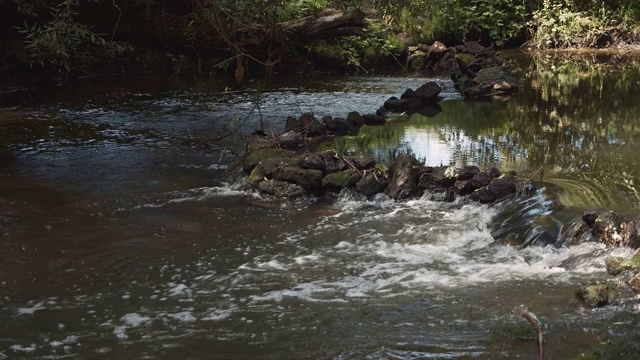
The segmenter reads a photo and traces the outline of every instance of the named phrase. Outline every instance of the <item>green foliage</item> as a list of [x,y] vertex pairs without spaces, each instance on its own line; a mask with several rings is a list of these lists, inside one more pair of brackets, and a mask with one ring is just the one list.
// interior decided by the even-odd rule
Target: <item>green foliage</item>
[[590,0],[586,1],[570,0],[543,0],[541,7],[533,13],[533,17],[528,23],[532,45],[539,48],[591,47],[598,47],[601,40],[612,28],[621,28],[627,31],[633,31],[640,17],[640,4],[622,1],[604,1]]
[[341,57],[346,61],[347,65],[361,68],[365,66],[374,66],[379,64],[384,59],[399,57],[405,47],[403,43],[383,25],[377,22],[369,22],[367,27],[364,28],[361,35],[345,37],[340,40]]
[[427,31],[437,37],[447,37],[457,41],[484,39],[496,45],[501,46],[513,39],[524,36],[526,20],[531,10],[532,2],[523,0],[436,0],[429,3],[429,11],[431,16],[427,25]]
[[[39,22],[37,8],[38,4],[26,2],[21,0],[14,0],[17,4],[19,13],[25,15],[22,26],[17,28],[18,32],[25,35],[24,46],[30,56],[29,63],[37,63],[43,66],[49,65],[69,71],[76,65],[81,66],[90,62],[94,59],[92,48],[99,46],[103,47],[105,43],[104,39],[92,32],[89,26],[77,22],[74,18],[77,13],[76,9],[80,4],[80,0],[66,0],[56,4],[49,5],[47,16],[51,19],[45,22]],[[97,2],[97,0],[85,0],[89,2]],[[27,18],[33,19],[28,22]]]

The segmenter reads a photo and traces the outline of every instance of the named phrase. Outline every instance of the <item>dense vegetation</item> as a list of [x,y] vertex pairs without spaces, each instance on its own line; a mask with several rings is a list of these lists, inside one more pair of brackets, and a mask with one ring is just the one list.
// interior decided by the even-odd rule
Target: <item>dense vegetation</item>
[[[188,71],[204,75],[221,70],[234,70],[241,79],[246,71],[257,68],[261,71],[300,70],[313,66],[325,65],[365,69],[397,63],[406,43],[428,43],[439,40],[452,45],[468,39],[498,46],[527,46],[537,48],[581,47],[602,47],[637,43],[640,38],[640,3],[636,0],[314,0],[146,0],[120,1],[79,0],[9,0],[0,2],[0,71],[29,67],[59,72],[102,72],[116,71],[132,65],[141,70],[157,70]],[[304,32],[290,29],[295,20],[330,9],[349,9],[362,8],[367,15],[368,26],[365,30],[350,28],[341,33],[335,31],[306,38]]]

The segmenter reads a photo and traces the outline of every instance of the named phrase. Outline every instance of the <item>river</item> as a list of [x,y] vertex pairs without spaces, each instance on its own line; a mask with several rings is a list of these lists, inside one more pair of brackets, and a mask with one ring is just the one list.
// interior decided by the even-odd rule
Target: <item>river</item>
[[[577,285],[608,278],[603,265],[606,256],[633,254],[631,249],[613,249],[594,242],[567,247],[561,243],[587,209],[608,208],[630,217],[640,214],[640,196],[635,185],[640,181],[640,64],[635,60],[593,55],[589,58],[511,55],[522,86],[512,98],[487,102],[462,101],[447,78],[420,74],[301,77],[251,83],[245,91],[229,91],[225,81],[200,82],[171,76],[116,77],[46,85],[30,83],[4,86],[0,99],[0,359],[469,359],[538,358],[537,333],[516,311],[523,304],[544,324],[546,359],[572,359],[602,341],[638,331],[638,302],[630,301],[599,309],[585,308],[573,295]],[[334,202],[311,198],[289,201],[267,199],[249,191],[231,164],[243,152],[242,134],[255,130],[282,131],[286,117],[310,111],[317,115],[345,116],[349,111],[374,112],[387,98],[432,80],[443,84],[442,112],[432,117],[418,115],[394,117],[383,127],[363,127],[358,136],[338,138],[322,146],[344,152],[367,153],[383,161],[400,152],[409,152],[428,165],[475,165],[516,172],[523,180],[542,167],[545,171],[533,196],[489,207],[462,202],[442,203],[419,199],[395,202],[382,196],[363,200],[345,190]],[[542,229],[557,238],[556,245],[542,246],[535,236]]]

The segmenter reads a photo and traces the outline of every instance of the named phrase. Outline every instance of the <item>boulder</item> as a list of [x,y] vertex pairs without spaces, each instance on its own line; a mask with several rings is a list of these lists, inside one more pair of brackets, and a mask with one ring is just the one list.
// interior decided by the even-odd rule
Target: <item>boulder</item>
[[476,58],[471,54],[467,53],[462,53],[456,55],[455,59],[459,68],[463,69],[467,69],[468,66],[474,62]]
[[621,294],[621,286],[614,282],[599,282],[592,284],[586,285],[581,285],[575,292],[576,297],[589,307],[601,307],[619,299]]
[[436,167],[428,167],[424,166],[420,168],[419,175],[419,188],[423,190],[429,189],[444,188],[448,188],[454,185],[456,181],[456,174],[454,170],[448,170],[453,167],[444,166]]
[[274,137],[265,136],[261,133],[253,133],[245,136],[245,142],[247,145],[247,152],[250,153],[259,150],[267,148],[274,148],[277,144]]
[[333,118],[330,116],[325,116],[322,120],[326,127],[328,132],[337,135],[345,135],[351,133],[354,129],[352,125],[345,119],[339,117]]
[[470,196],[471,200],[483,203],[493,203],[501,199],[503,199],[511,195],[515,195],[517,191],[517,186],[515,177],[510,175],[501,178],[495,179],[488,185],[473,192]]
[[371,196],[380,193],[386,189],[389,184],[388,177],[381,171],[377,169],[373,169],[375,170],[365,172],[361,179],[356,183],[356,190],[366,196]]
[[348,156],[343,158],[344,160],[348,162],[352,165],[357,169],[362,171],[363,170],[371,169],[375,167],[376,163],[374,159],[370,156]]
[[636,249],[640,248],[640,216],[637,216],[626,224],[625,228],[622,235],[623,237],[622,244],[631,248]]
[[385,191],[386,195],[393,199],[404,199],[417,196],[420,194],[420,190],[418,186],[418,180],[419,170],[422,165],[419,161],[412,156],[407,154],[401,154],[392,161],[390,168],[391,177],[390,184]]
[[447,47],[442,43],[438,41],[435,41],[429,48],[429,49],[426,55],[426,59],[436,62],[440,60],[447,52]]
[[299,147],[304,144],[304,138],[302,134],[296,131],[288,131],[281,134],[277,137],[277,141],[279,146],[283,148],[290,149],[294,149]]
[[424,102],[435,102],[438,100],[438,96],[442,90],[441,86],[435,82],[431,81],[424,84],[414,91],[414,96],[420,98]]
[[301,197],[307,194],[307,191],[301,187],[301,186],[283,181],[280,181],[271,179],[260,181],[257,185],[257,189],[262,193],[268,194],[280,198],[294,198]]
[[480,169],[476,166],[466,166],[462,168],[458,174],[458,179],[461,180],[469,180],[480,173]]
[[620,274],[625,271],[632,270],[640,270],[640,258],[638,257],[624,258],[626,257],[609,257],[605,259],[606,270],[609,274],[614,276]]
[[355,112],[349,112],[347,118],[347,123],[350,125],[352,129],[358,129],[364,125],[365,123],[363,116],[357,112],[353,111]]
[[365,125],[372,126],[380,126],[385,125],[386,121],[387,120],[383,117],[375,114],[364,114],[363,117]]
[[261,160],[271,158],[277,157],[281,157],[285,158],[291,155],[282,150],[274,148],[265,148],[248,153],[243,162],[243,169],[246,173],[250,173],[253,169]]
[[331,173],[345,170],[348,168],[348,164],[339,156],[335,152],[331,151],[327,151],[319,155],[324,163],[326,173]]
[[480,44],[479,43],[478,41],[468,41],[463,44],[463,51],[470,54],[477,55],[483,52],[486,48]]
[[353,186],[361,179],[362,175],[361,173],[353,169],[348,169],[346,170],[332,173],[325,176],[322,180],[322,186],[329,189],[334,191],[339,190],[346,187]]
[[295,183],[310,192],[318,193],[322,185],[323,171],[312,169],[305,169],[295,166],[286,166],[278,174],[276,180],[280,180]]
[[421,50],[417,50],[411,54],[407,57],[406,66],[407,70],[423,70],[427,65],[427,54]]
[[305,169],[309,169],[324,170],[324,163],[321,158],[317,155],[313,154],[303,154],[299,159],[297,163],[298,166]]

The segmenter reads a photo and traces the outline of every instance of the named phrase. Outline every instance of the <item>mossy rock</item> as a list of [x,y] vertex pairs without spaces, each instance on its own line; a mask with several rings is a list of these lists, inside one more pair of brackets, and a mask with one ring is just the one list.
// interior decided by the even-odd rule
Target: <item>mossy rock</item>
[[407,68],[410,70],[421,70],[425,68],[426,64],[426,53],[420,50],[417,50],[407,58]]
[[458,54],[455,59],[458,64],[460,68],[466,69],[468,65],[472,63],[475,59],[475,56],[471,54],[465,53],[461,53],[463,54]]
[[265,159],[272,158],[281,157],[286,158],[291,156],[290,153],[274,148],[266,148],[257,150],[250,153],[246,156],[243,162],[243,169],[246,173],[250,173],[260,161]]
[[257,166],[255,166],[253,170],[251,172],[248,178],[249,183],[255,186],[261,181],[265,179],[265,174],[261,167]]
[[577,297],[587,305],[591,307],[601,307],[619,299],[621,295],[621,286],[613,282],[599,282],[584,286],[580,286],[575,293]]
[[636,270],[640,269],[640,258],[638,257],[627,258],[623,257],[609,257],[605,259],[605,263],[607,271],[610,275],[617,275],[625,271],[632,270]]
[[327,188],[334,189],[340,189],[351,186],[355,185],[359,181],[362,176],[360,173],[352,169],[348,169],[343,171],[332,173],[325,176],[322,180],[322,185]]

